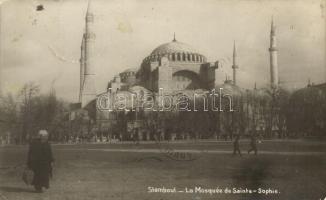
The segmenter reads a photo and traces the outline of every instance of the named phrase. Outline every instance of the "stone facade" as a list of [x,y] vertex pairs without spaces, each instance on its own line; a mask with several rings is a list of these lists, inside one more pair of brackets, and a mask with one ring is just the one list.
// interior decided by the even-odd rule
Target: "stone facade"
[[[243,100],[245,98],[244,91],[236,84],[237,72],[238,68],[236,47],[234,42],[233,53],[233,62],[231,67],[233,70],[233,80],[229,80],[227,75],[225,82],[218,80],[217,76],[220,72],[220,61],[208,62],[205,56],[187,44],[177,41],[175,38],[170,42],[160,45],[156,48],[147,56],[143,60],[139,67],[128,69],[118,74],[108,83],[106,91],[96,96],[92,93],[93,98],[90,102],[91,106],[85,106],[85,89],[89,87],[87,77],[93,77],[90,69],[91,65],[91,56],[82,52],[81,57],[81,74],[81,89],[82,107],[86,109],[91,108],[94,118],[96,130],[100,132],[113,133],[118,131],[113,127],[120,127],[118,132],[125,132],[131,129],[135,128],[140,132],[149,130],[138,130],[140,128],[146,126],[152,126],[145,121],[152,117],[150,112],[144,112],[144,108],[137,107],[147,101],[149,102],[153,101],[156,106],[160,105],[159,98],[162,93],[172,96],[173,102],[181,96],[185,95],[194,102],[198,97],[189,98],[196,94],[206,94],[214,89],[218,92],[222,87],[225,95],[227,93],[230,98],[234,97],[238,102],[238,108],[243,113],[246,106],[248,118],[252,110],[249,103]],[[277,56],[275,28],[272,22],[271,39],[271,46],[269,49],[271,57],[271,84],[275,86],[278,82],[277,67]],[[237,117],[231,113],[227,113],[223,117],[216,112],[218,120],[219,134],[223,132],[230,132],[235,133],[235,127],[241,126],[234,124]],[[111,106],[109,110],[102,109],[97,106],[98,98],[104,95],[111,96],[103,103]],[[111,104],[121,97],[128,97],[124,99],[126,107],[120,110],[111,105]],[[82,51],[91,47],[94,37],[84,37],[82,45]],[[92,21],[88,13],[86,20],[88,33]],[[166,125],[157,125],[168,129]],[[212,125],[211,129],[215,129]],[[228,122],[223,123],[223,120]]]
[[[218,62],[210,63],[206,61],[206,57],[199,53],[188,45],[180,42],[174,39],[172,42],[160,45],[160,46],[153,50],[151,54],[144,59],[139,69],[135,73],[135,70],[127,70],[119,75],[123,84],[122,84],[120,89],[128,89],[128,86],[139,85],[151,91],[156,92],[161,88],[166,92],[171,92],[183,90],[189,90],[202,89],[209,90],[215,88],[215,71],[218,67]],[[113,91],[116,91],[116,87],[114,90],[112,87],[116,85],[117,81],[113,80],[109,84]]]

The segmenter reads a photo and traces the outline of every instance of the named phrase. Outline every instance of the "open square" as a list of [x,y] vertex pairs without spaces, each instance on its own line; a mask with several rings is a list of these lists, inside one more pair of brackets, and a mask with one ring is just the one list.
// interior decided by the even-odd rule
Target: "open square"
[[[228,142],[205,141],[172,143],[162,143],[163,148],[167,147],[177,152],[189,151],[193,153],[195,160],[187,161],[171,159],[165,152],[160,152],[156,143],[126,144],[90,144],[68,145],[52,145],[55,158],[54,172],[50,188],[42,194],[36,194],[31,186],[26,186],[21,179],[21,175],[25,162],[27,150],[25,146],[9,146],[0,148],[1,167],[0,182],[1,199],[16,199],[20,200],[39,199],[122,199],[126,200],[157,199],[167,200],[172,199],[282,199],[294,199],[299,196],[303,199],[324,199],[326,192],[326,146],[324,142],[295,141],[263,141],[258,147],[260,152],[257,156],[246,154],[249,145],[247,141],[241,142],[240,146],[243,152],[243,156],[232,156],[232,144]],[[182,190],[198,187],[213,189],[219,188],[223,190],[227,188],[240,190],[245,188],[256,190],[260,189],[265,190],[277,190],[279,194],[234,194],[176,193],[149,192],[148,187],[164,188],[174,188]]]

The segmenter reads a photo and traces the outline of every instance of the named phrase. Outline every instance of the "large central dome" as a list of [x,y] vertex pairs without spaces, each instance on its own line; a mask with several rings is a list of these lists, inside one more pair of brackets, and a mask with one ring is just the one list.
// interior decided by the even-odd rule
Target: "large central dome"
[[160,61],[161,57],[166,57],[172,62],[177,62],[198,63],[202,63],[206,62],[206,57],[201,54],[189,45],[178,41],[174,38],[171,42],[163,44],[154,49],[149,56],[148,56],[142,61],[146,63],[151,62],[155,62]]
[[176,53],[183,53],[198,54],[198,51],[197,51],[189,45],[184,43],[173,40],[172,42],[166,43],[159,46],[155,49],[152,51],[151,55],[160,55]]

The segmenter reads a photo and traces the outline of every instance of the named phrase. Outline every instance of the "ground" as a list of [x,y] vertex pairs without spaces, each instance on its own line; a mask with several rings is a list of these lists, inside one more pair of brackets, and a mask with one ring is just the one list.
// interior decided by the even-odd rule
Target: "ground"
[[[293,141],[264,141],[258,145],[260,151],[258,156],[248,155],[246,151],[249,147],[248,141],[243,141],[239,144],[243,152],[243,156],[231,156],[232,142],[197,141],[159,144],[151,143],[132,144],[134,143],[113,144],[52,145],[55,159],[54,173],[50,189],[41,194],[34,193],[33,188],[24,184],[21,177],[27,155],[27,146],[10,146],[0,147],[0,199],[8,200],[52,199],[80,200],[89,199],[150,200],[158,200],[185,199],[189,200],[214,199],[249,199],[266,199],[270,200],[279,199],[289,200],[294,199],[312,199],[317,200],[326,198],[326,142],[297,140]],[[224,194],[225,188],[250,189],[254,190],[265,189],[278,190],[277,194]],[[197,187],[212,189],[221,188],[224,192],[220,194],[185,193],[186,188],[191,189]],[[184,191],[176,193],[148,193],[148,187],[156,187],[175,188],[179,191]]]

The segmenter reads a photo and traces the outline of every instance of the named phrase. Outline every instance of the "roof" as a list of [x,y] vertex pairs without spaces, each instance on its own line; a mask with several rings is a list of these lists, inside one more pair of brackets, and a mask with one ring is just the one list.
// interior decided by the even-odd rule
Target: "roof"
[[157,55],[171,53],[185,53],[200,54],[194,48],[187,44],[173,40],[172,42],[166,43],[159,46],[155,49],[152,51],[151,55]]

